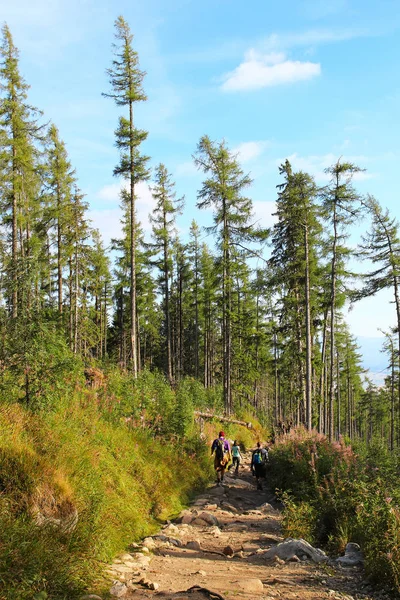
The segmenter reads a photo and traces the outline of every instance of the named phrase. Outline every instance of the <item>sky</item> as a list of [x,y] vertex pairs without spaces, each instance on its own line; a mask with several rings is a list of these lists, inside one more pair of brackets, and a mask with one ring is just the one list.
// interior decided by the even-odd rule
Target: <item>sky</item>
[[[212,213],[196,209],[196,195],[202,179],[191,160],[201,135],[207,134],[214,140],[225,139],[254,180],[249,194],[253,200],[256,218],[262,226],[272,226],[280,164],[288,157],[294,167],[311,173],[321,185],[327,181],[323,170],[342,156],[365,169],[354,182],[361,193],[371,193],[400,220],[399,192],[395,181],[399,162],[400,123],[398,116],[400,97],[399,61],[400,57],[400,0],[252,0],[248,2],[237,0],[95,0],[0,0],[0,20],[7,22],[20,53],[20,70],[31,87],[29,98],[60,131],[90,207],[90,217],[107,244],[120,234],[119,183],[112,174],[119,157],[113,139],[120,109],[101,94],[110,90],[105,70],[111,65],[115,18],[122,14],[131,27],[142,70],[147,72],[143,85],[149,99],[134,110],[137,126],[150,132],[142,150],[151,157],[152,168],[163,162],[176,180],[178,196],[185,196],[185,212],[177,222],[182,236],[186,236],[193,218],[201,225],[211,224]],[[387,363],[380,351],[382,332],[395,324],[395,313],[389,291],[358,303],[348,315],[349,328],[358,339],[365,357],[364,363],[378,381]],[[138,187],[138,217],[149,232],[148,214],[154,205],[147,183]],[[355,245],[369,223],[360,222],[350,242]]]

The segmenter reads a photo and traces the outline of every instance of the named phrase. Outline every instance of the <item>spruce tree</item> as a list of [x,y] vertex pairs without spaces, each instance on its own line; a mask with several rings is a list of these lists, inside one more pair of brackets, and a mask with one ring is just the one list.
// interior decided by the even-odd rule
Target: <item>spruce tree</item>
[[149,173],[147,167],[148,157],[141,155],[139,149],[140,145],[147,137],[147,132],[135,128],[134,119],[134,104],[147,100],[142,85],[145,73],[139,69],[138,53],[132,47],[133,36],[127,23],[121,15],[115,22],[115,37],[117,42],[114,46],[114,57],[111,68],[107,70],[112,92],[103,95],[113,99],[118,106],[128,107],[128,117],[123,116],[119,117],[119,125],[115,133],[116,137],[116,145],[120,151],[120,161],[114,170],[114,175],[123,177],[128,182],[130,210],[129,228],[130,232],[130,303],[131,359],[133,375],[137,378],[138,370],[137,311],[136,266],[137,230],[135,194],[135,186],[138,182],[148,179]]
[[329,372],[329,397],[328,426],[329,439],[332,440],[334,435],[334,410],[336,371],[335,366],[336,347],[335,342],[336,311],[340,304],[340,294],[338,290],[338,284],[342,278],[341,287],[345,286],[343,280],[346,276],[344,269],[345,264],[350,254],[350,249],[344,244],[348,228],[359,216],[361,198],[352,184],[352,178],[362,170],[353,163],[338,161],[325,171],[330,177],[330,184],[323,190],[323,206],[326,220],[330,222],[332,229],[328,243],[330,258],[329,296],[330,355]]
[[34,241],[32,235],[38,216],[38,199],[40,183],[38,179],[38,150],[36,144],[41,138],[41,128],[38,123],[39,111],[28,103],[27,94],[29,87],[21,76],[19,69],[19,53],[15,46],[8,26],[5,24],[2,29],[2,40],[0,48],[0,128],[2,132],[1,173],[3,222],[10,231],[11,252],[6,264],[8,283],[7,301],[11,316],[15,319],[23,302],[30,305],[31,284],[36,270],[32,254]]
[[232,255],[234,247],[246,250],[244,244],[265,238],[265,232],[256,228],[252,222],[252,201],[243,195],[244,190],[249,187],[252,181],[250,177],[243,172],[236,157],[229,150],[224,142],[218,143],[212,142],[207,135],[200,139],[195,157],[195,165],[204,172],[207,177],[198,193],[198,207],[202,209],[210,207],[214,207],[214,226],[210,229],[218,235],[218,240],[222,277],[222,330],[223,352],[223,393],[225,410],[227,414],[231,413],[233,406],[231,382],[232,372],[232,295],[233,291],[232,268]]
[[161,292],[163,299],[165,326],[166,351],[167,365],[167,373],[170,383],[173,383],[172,355],[172,342],[170,316],[170,282],[172,270],[172,253],[173,237],[175,233],[175,219],[177,214],[180,214],[183,206],[183,199],[176,200],[175,184],[172,181],[171,176],[164,165],[160,164],[157,168],[155,174],[155,183],[152,189],[152,194],[156,204],[152,214],[150,216],[150,220],[152,224],[152,235],[153,241],[150,247],[158,257],[154,262],[160,273],[160,282]]

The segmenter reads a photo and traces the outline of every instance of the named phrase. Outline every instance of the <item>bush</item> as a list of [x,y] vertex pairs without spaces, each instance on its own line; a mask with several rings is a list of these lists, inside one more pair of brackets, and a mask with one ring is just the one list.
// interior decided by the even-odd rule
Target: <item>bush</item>
[[356,454],[349,445],[342,442],[330,444],[323,436],[298,429],[289,435],[279,439],[270,455],[270,482],[280,490],[285,505],[284,516],[284,528],[287,535],[303,537],[313,544],[323,544],[327,550],[336,554],[343,552],[348,541],[359,542],[364,553],[366,571],[374,582],[388,585],[400,593],[400,489],[392,483],[398,480],[398,457],[390,453],[385,446],[376,441],[368,448],[359,443]]

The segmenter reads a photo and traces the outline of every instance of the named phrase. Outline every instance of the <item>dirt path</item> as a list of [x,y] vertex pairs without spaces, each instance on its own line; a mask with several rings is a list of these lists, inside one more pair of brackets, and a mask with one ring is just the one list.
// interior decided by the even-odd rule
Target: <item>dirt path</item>
[[[380,597],[368,595],[368,587],[362,582],[362,574],[358,568],[339,568],[304,560],[298,562],[266,561],[263,552],[282,541],[279,507],[270,491],[256,491],[254,479],[251,475],[248,455],[238,477],[230,473],[226,475],[224,487],[213,487],[197,498],[188,511],[184,511],[180,523],[170,524],[161,530],[160,535],[144,540],[144,549],[124,556],[113,565],[112,572],[121,581],[112,589],[115,596],[140,600],[154,596],[154,600],[189,600],[220,599],[269,600],[273,598],[315,600],[324,598],[339,599],[367,599]],[[148,547],[153,554],[148,554]]]

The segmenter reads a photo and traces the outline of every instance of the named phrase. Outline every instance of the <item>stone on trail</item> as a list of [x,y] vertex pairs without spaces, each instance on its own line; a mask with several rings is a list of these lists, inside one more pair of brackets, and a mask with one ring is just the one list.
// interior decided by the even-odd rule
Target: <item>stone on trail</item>
[[234,513],[238,513],[238,511],[236,507],[228,502],[224,501],[223,501],[221,506],[224,511],[229,511]]
[[209,533],[213,535],[215,537],[219,537],[221,534],[222,533],[218,526],[214,526],[210,528]]
[[127,594],[128,590],[127,586],[123,583],[119,582],[117,582],[111,587],[110,592],[110,594],[118,598],[125,596]]
[[259,510],[263,512],[261,513],[268,514],[278,514],[276,513],[280,512],[273,508],[273,506],[267,502],[259,506]]
[[207,510],[216,510],[218,509],[218,505],[216,504],[207,504],[203,507]]
[[210,524],[204,520],[200,518],[197,517],[190,523],[195,526],[206,527]]
[[187,542],[185,547],[192,550],[200,551],[201,549],[201,545],[199,541],[197,540],[193,540]]
[[217,518],[214,514],[203,511],[198,516],[199,519],[201,519],[210,525],[218,526],[219,522]]
[[227,556],[232,557],[234,554],[234,548],[233,550],[232,546],[228,545],[223,550],[223,554],[225,554]]
[[[181,525],[189,525],[198,514],[198,510],[192,510],[192,511],[185,509],[180,514],[178,518],[178,523]],[[179,532],[179,527],[178,530]]]
[[345,551],[345,555],[337,559],[338,563],[343,566],[355,566],[363,564],[364,560],[359,544],[349,542],[346,546]]
[[88,594],[90,595],[85,595],[80,598],[80,600],[101,600],[103,599],[99,596],[94,594]]
[[171,535],[175,535],[179,534],[179,528],[175,525],[170,523],[170,524],[167,525],[163,527],[163,530],[164,534]]
[[300,539],[288,538],[281,543],[271,548],[264,553],[263,556],[266,560],[273,560],[277,556],[281,559],[287,561],[298,555],[306,555],[308,558],[317,563],[326,562],[328,559],[327,555],[320,549],[312,547],[307,541]]
[[150,550],[154,550],[156,548],[156,544],[155,540],[151,537],[145,537],[142,543],[143,548],[146,548]]
[[243,579],[233,582],[235,586],[240,590],[246,593],[261,593],[265,590],[262,582],[260,579],[252,578]]

